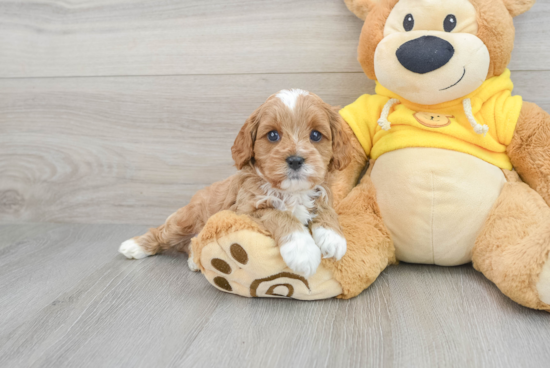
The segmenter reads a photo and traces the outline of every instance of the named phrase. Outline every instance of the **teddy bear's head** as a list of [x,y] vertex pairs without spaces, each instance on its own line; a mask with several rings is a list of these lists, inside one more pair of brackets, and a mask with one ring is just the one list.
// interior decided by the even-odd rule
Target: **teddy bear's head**
[[358,59],[367,76],[406,99],[419,104],[435,104],[460,98],[477,89],[486,79],[503,73],[510,60],[514,39],[513,17],[527,11],[536,0],[345,0],[347,6],[356,15],[365,21],[361,34],[358,50]]

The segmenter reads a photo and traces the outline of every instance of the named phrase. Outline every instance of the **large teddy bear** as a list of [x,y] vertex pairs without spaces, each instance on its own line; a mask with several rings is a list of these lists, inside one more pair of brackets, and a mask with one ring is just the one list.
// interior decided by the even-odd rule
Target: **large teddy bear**
[[512,82],[507,68],[513,47],[514,35],[513,17],[529,9],[535,0],[346,0],[347,7],[365,22],[358,47],[359,60],[367,76],[376,81],[375,94],[362,96],[339,112],[347,123],[344,128],[351,140],[351,164],[333,178],[334,203],[348,244],[348,251],[340,261],[324,259],[316,274],[307,280],[286,267],[272,238],[248,217],[225,211],[213,216],[192,244],[194,259],[210,282],[219,289],[245,296],[291,297],[299,299],[352,298],[369,286],[387,266],[398,261],[452,266],[470,262],[512,300],[530,308],[550,310],[550,116],[537,106],[512,95]]

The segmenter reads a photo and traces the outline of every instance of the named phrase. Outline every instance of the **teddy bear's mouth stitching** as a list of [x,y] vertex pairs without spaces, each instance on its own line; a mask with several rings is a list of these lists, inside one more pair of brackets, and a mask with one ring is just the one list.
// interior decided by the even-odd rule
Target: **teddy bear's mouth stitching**
[[441,91],[446,90],[456,85],[464,78],[466,71],[465,67],[463,67],[464,70],[462,75],[460,79],[455,83],[445,88],[439,90]]

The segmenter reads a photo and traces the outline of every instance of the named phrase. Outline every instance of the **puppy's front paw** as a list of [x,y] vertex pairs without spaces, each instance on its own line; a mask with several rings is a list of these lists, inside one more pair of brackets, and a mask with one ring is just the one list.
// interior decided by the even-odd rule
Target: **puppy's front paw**
[[309,232],[304,230],[302,231],[297,231],[281,239],[280,252],[283,259],[290,269],[302,275],[307,279],[315,273],[321,261],[321,253],[319,248],[315,243]]
[[328,229],[320,226],[312,229],[313,237],[314,241],[319,247],[324,258],[335,258],[336,260],[340,260],[346,252],[347,248],[347,243],[344,237],[343,237],[332,229]]
[[143,247],[138,244],[134,239],[130,239],[123,242],[119,248],[119,252],[125,256],[130,259],[141,259],[149,256],[150,254],[146,253]]

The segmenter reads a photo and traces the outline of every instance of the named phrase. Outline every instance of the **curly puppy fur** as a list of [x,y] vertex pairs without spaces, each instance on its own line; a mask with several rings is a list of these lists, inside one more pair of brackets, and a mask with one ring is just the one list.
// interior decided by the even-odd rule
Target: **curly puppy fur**
[[[191,238],[201,231],[210,217],[223,210],[231,210],[238,214],[248,214],[266,228],[278,243],[296,233],[304,234],[304,225],[309,226],[315,235],[316,226],[331,230],[340,236],[345,245],[335,211],[331,205],[331,194],[327,180],[333,171],[345,168],[349,162],[349,135],[342,131],[345,124],[335,109],[325,103],[317,96],[301,90],[284,90],[272,96],[249,117],[240,131],[232,148],[232,156],[239,171],[229,178],[199,191],[192,198],[189,204],[170,216],[163,225],[149,230],[146,234],[133,239],[133,245],[139,247],[141,254],[150,255],[172,248],[188,252]],[[300,157],[304,162],[297,168],[291,168],[289,157]],[[312,131],[321,134],[319,142],[311,138]],[[278,133],[276,141],[268,136],[274,132]],[[130,257],[125,250],[122,246],[120,251]]]

